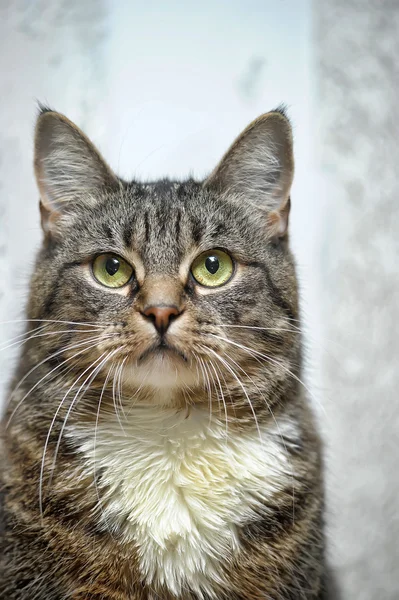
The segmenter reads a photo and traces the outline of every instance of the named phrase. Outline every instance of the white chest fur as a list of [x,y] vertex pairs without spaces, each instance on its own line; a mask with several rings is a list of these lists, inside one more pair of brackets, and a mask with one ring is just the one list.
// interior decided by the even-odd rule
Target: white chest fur
[[150,583],[165,584],[176,595],[187,584],[197,592],[206,591],[212,595],[213,584],[221,580],[220,561],[228,561],[232,554],[239,551],[237,528],[254,516],[254,509],[291,481],[290,461],[278,442],[278,433],[260,429],[245,433],[229,430],[226,438],[226,424],[210,417],[207,411],[193,408],[189,414],[152,406],[134,408],[122,426],[114,415],[102,419],[95,436],[94,429],[75,427],[67,433],[74,438],[84,456],[87,469],[100,473],[99,494],[101,501],[100,519],[107,528],[120,528],[126,540],[133,540],[137,547],[143,577]]

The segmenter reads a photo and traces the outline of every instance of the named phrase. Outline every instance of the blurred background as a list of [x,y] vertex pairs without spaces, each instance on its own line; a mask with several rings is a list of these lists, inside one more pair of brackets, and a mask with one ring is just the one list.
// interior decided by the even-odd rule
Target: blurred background
[[40,239],[38,196],[32,171],[32,143],[37,100],[47,103],[77,123],[95,142],[116,172],[126,178],[151,179],[162,176],[201,178],[211,170],[237,134],[250,120],[282,103],[287,105],[295,136],[296,175],[292,198],[292,246],[297,258],[307,350],[306,380],[311,388],[326,446],[327,528],[330,560],[344,600],[397,600],[399,596],[399,379],[397,361],[399,346],[399,218],[397,173],[399,161],[397,106],[399,95],[399,0],[204,0],[200,3],[176,1],[94,0],[0,0],[0,349],[0,385],[2,397],[14,361],[15,347],[7,347],[7,340],[20,331],[29,276]]

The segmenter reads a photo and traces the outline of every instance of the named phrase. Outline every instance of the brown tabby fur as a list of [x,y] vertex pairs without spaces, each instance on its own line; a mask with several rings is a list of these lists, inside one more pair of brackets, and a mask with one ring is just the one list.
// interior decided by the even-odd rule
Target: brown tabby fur
[[[77,379],[101,355],[126,344],[118,357],[135,357],[144,350],[139,313],[150,302],[167,302],[184,307],[185,331],[174,343],[190,368],[195,369],[194,350],[207,365],[215,354],[229,356],[237,376],[219,364],[226,407],[209,366],[210,386],[204,377],[194,390],[176,389],[172,403],[180,411],[192,406],[208,407],[223,420],[227,419],[230,435],[241,435],[260,424],[271,430],[281,421],[292,424],[290,432],[275,437],[293,467],[290,482],[270,497],[266,509],[242,525],[239,532],[240,552],[219,562],[223,584],[214,584],[214,597],[204,591],[203,598],[224,600],[293,600],[326,598],[324,557],[322,468],[319,440],[300,379],[302,358],[297,286],[293,260],[288,247],[287,226],[293,168],[290,125],[283,111],[278,110],[256,120],[238,139],[205,183],[160,181],[152,184],[126,183],[116,177],[84,135],[64,117],[43,108],[38,120],[36,139],[36,172],[42,200],[41,209],[45,237],[32,278],[28,308],[27,336],[11,390],[23,379],[11,396],[3,422],[2,530],[0,597],[9,600],[59,600],[66,598],[93,600],[198,600],[200,595],[188,587],[177,597],[165,586],[148,584],[139,568],[136,545],[123,537],[122,525],[110,531],[100,525],[96,480],[101,474],[88,472],[70,437],[62,435],[65,418],[71,428],[83,422],[94,428],[100,392],[104,390],[100,419],[115,409],[112,384],[105,385],[107,369],[100,370],[68,415],[69,402],[59,403],[70,387],[72,397],[85,378]],[[235,278],[216,293],[200,293],[192,278],[181,275],[181,263],[206,248],[229,249],[238,264]],[[105,290],[88,282],[91,257],[111,250],[136,265],[138,255],[145,268],[145,276],[138,267],[127,294]],[[157,396],[151,386],[144,386],[137,401],[153,403],[157,411]],[[39,502],[39,482],[45,442],[49,436],[44,462],[41,506]],[[88,338],[104,336],[94,347],[86,350]],[[75,357],[77,343],[85,350]]]

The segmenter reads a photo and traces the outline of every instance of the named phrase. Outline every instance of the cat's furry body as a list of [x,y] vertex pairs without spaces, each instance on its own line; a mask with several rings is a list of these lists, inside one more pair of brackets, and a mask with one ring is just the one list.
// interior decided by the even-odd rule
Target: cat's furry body
[[[1,563],[0,596],[11,600],[64,598],[129,600],[266,599],[324,599],[323,497],[319,440],[300,380],[302,363],[295,270],[286,235],[292,167],[290,127],[284,114],[276,111],[257,120],[245,131],[205,183],[160,181],[153,184],[125,183],[117,179],[85,137],[63,117],[44,110],[39,118],[36,143],[36,169],[42,200],[42,219],[46,237],[33,274],[28,312],[32,339],[25,343],[14,384],[19,383],[5,416],[3,487],[4,534]],[[234,259],[234,274],[224,286],[212,289],[196,285],[189,271],[193,260],[203,249],[224,248]],[[93,279],[91,257],[110,251],[134,265],[134,279],[119,290],[108,290]],[[178,307],[178,315],[161,338],[145,316],[146,305]]]

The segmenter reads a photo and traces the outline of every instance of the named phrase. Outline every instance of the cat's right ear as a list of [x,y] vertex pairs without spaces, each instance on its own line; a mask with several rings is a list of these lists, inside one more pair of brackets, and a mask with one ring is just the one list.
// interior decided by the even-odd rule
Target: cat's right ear
[[36,179],[41,198],[40,205],[42,226],[45,233],[50,234],[55,233],[57,229],[57,222],[63,214],[73,212],[74,206],[81,204],[93,205],[100,191],[106,189],[119,188],[120,182],[95,147],[80,129],[64,116],[56,112],[42,108],[36,123],[35,136],[35,147],[34,166]]

